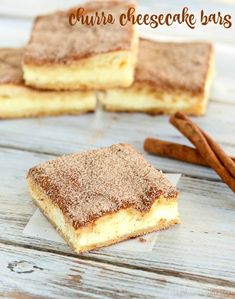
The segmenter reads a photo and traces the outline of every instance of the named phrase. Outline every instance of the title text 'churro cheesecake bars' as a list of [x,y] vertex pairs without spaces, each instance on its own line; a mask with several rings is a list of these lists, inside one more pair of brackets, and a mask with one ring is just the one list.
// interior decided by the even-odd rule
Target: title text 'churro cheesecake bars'
[[96,106],[96,98],[94,92],[90,91],[48,91],[32,88],[25,86],[23,79],[21,66],[22,56],[24,52],[23,48],[16,49],[2,48],[0,51],[0,118],[10,118],[25,117],[47,115],[76,114],[81,114],[79,113],[94,111]]
[[27,85],[45,89],[72,89],[97,89],[111,87],[124,87],[128,86],[133,82],[134,76],[134,71],[137,55],[138,40],[137,33],[135,26],[129,22],[126,26],[121,26],[118,20],[120,14],[124,13],[131,7],[135,7],[135,2],[123,0],[111,0],[109,1],[94,1],[88,2],[81,6],[84,10],[84,14],[89,16],[98,13],[112,14],[116,20],[114,24],[96,25],[88,25],[79,23],[72,26],[69,23],[69,17],[71,13],[76,14],[76,10],[62,11],[36,18],[32,32],[31,38],[24,57],[23,64],[24,79]]
[[194,115],[201,115],[205,113],[211,84],[214,66],[214,58],[212,44],[201,42],[180,43],[168,42],[158,42],[144,39],[140,39],[140,43],[139,56],[135,74],[135,82],[128,88],[119,88],[111,89],[99,94],[99,98],[104,108],[109,111],[144,112],[152,114],[172,114],[178,111]]
[[50,221],[77,253],[109,245],[135,236],[166,228],[179,222],[177,203],[178,193],[164,175],[149,164],[144,158],[129,145],[125,144],[118,144],[111,147],[64,156],[37,166],[29,170],[27,179],[30,192],[35,202]]

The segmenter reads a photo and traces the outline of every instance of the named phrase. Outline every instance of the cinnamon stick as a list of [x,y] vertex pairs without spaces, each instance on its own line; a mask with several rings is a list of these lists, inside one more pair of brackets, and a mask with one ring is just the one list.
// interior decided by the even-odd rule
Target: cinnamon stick
[[[149,153],[164,157],[170,158],[178,160],[189,163],[194,164],[205,166],[209,166],[206,161],[202,157],[198,151],[194,148],[176,143],[153,138],[146,138],[144,144],[144,150],[148,152]],[[235,164],[235,158],[230,157],[234,162]]]
[[[235,178],[235,164],[231,157],[228,156],[224,151],[219,144],[214,141],[209,135],[200,128],[199,128],[201,132],[204,136],[209,145],[214,153],[215,153],[217,157],[221,162],[234,178]],[[190,118],[185,115],[181,113],[178,113],[177,116],[178,118],[183,119],[195,126],[197,126],[196,124],[192,122]]]
[[[214,142],[212,138],[207,139],[208,135],[203,132],[200,128],[187,117],[179,112],[170,118],[170,122],[186,137],[187,137],[196,148],[200,154],[209,166],[214,169],[224,182],[235,192],[235,179],[233,176],[233,170],[227,168],[228,166],[228,157],[225,153],[218,150],[218,145]],[[234,162],[232,162],[232,168],[235,167]]]

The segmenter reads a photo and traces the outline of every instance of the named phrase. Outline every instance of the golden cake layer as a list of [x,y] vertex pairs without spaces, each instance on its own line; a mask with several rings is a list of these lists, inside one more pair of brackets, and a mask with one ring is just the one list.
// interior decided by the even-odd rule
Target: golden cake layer
[[181,43],[163,42],[158,42],[144,39],[140,39],[140,44],[139,55],[135,73],[135,79],[133,84],[128,88],[118,88],[110,89],[99,94],[99,98],[104,108],[109,111],[144,112],[152,114],[172,114],[178,111],[181,111],[188,114],[201,115],[205,113],[209,95],[209,90],[211,85],[214,66],[214,62],[213,49],[211,44],[202,42]]
[[177,203],[178,192],[176,190],[161,172],[152,167],[144,158],[129,145],[125,144],[118,144],[111,147],[64,156],[37,166],[29,170],[27,178],[30,192],[35,202],[49,220],[77,253],[109,245],[132,237],[168,227],[179,222]]
[[40,90],[28,87],[24,85],[22,71],[21,67],[22,57],[24,53],[24,49],[11,49],[7,48],[5,49],[0,49],[0,118],[8,118],[27,117],[47,115],[78,114],[85,112],[94,111],[96,106],[96,98],[94,92],[88,91],[54,91]]
[[76,9],[58,12],[48,15],[37,17],[34,24],[30,41],[27,47],[23,62],[23,67],[24,77],[26,84],[37,88],[63,90],[86,89],[101,89],[109,87],[128,87],[133,81],[137,53],[138,41],[137,32],[134,25],[129,22],[126,26],[121,26],[119,20],[120,14],[125,13],[131,7],[135,7],[134,1],[114,0],[109,1],[92,1],[80,6],[85,9],[84,14],[89,17],[95,14],[105,13],[105,15],[112,14],[116,21],[112,24],[88,26],[84,24],[78,23],[73,26],[69,25],[69,17],[72,13],[76,14]]

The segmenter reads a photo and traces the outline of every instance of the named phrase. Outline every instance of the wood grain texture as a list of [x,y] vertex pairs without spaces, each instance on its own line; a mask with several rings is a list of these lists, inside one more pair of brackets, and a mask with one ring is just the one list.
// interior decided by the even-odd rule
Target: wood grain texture
[[76,257],[61,256],[51,253],[40,252],[40,251],[4,245],[0,245],[0,250],[4,254],[0,256],[1,272],[0,283],[1,281],[0,297],[9,298],[100,298],[160,298],[170,298],[173,293],[175,298],[197,298],[201,297],[210,298],[232,298],[235,294],[235,288],[225,285],[217,286],[210,280],[198,281],[194,279],[183,278],[177,275],[173,276],[168,273],[156,273],[128,267],[124,268],[120,266],[85,260]]
[[[154,117],[138,114],[124,114],[108,113],[98,110],[95,114],[82,115],[78,117],[61,117],[34,119],[24,119],[8,121],[0,121],[0,146],[8,148],[13,148],[44,153],[48,153],[52,155],[58,155],[105,146],[120,142],[124,142],[131,143],[135,148],[143,153],[143,145],[145,138],[149,136],[184,144],[189,144],[186,138],[182,137],[174,127],[168,123],[168,117],[164,116]],[[230,155],[235,155],[235,121],[234,116],[235,105],[225,105],[221,103],[214,102],[210,103],[207,116],[203,118],[194,118],[195,121],[216,140],[217,140]],[[219,179],[213,170],[205,167],[197,166],[192,167],[186,163],[180,163],[176,161],[148,155],[148,158],[153,165],[160,169],[170,172],[181,172],[187,175],[218,180]]]

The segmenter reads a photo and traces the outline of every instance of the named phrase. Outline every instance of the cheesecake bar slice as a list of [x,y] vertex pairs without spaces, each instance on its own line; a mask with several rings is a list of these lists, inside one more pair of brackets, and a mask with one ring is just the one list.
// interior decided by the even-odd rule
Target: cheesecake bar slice
[[24,52],[23,48],[16,49],[10,48],[2,48],[0,51],[0,118],[8,118],[29,117],[47,115],[76,114],[81,114],[79,113],[94,111],[96,106],[96,100],[95,93],[91,91],[52,91],[40,90],[28,87],[24,85],[21,63]]
[[78,253],[113,244],[129,238],[166,228],[179,222],[177,203],[178,193],[162,172],[158,171],[146,161],[142,155],[137,152],[128,144],[118,144],[110,147],[63,156],[30,169],[27,176],[28,186],[33,199],[44,214],[74,250]]
[[213,72],[214,58],[212,44],[201,42],[176,43],[170,42],[159,42],[143,39],[140,42],[139,56],[135,73],[135,79],[133,84],[128,88],[116,88],[107,90],[99,94],[99,99],[105,109],[109,111],[138,112],[146,112],[150,114],[172,114],[179,111],[189,114],[196,115],[201,115],[205,113],[209,95],[209,90],[211,85]]
[[108,23],[104,25],[86,25],[79,22],[73,25],[69,25],[69,19],[72,13],[75,19],[77,15],[77,9],[58,12],[48,15],[37,17],[34,24],[30,41],[27,47],[23,62],[24,77],[27,85],[45,89],[67,90],[82,89],[98,89],[110,87],[127,87],[133,82],[134,76],[134,71],[137,58],[137,53],[138,41],[137,32],[134,25],[129,22],[126,26],[121,26],[119,18],[122,13],[126,13],[128,9],[135,6],[134,1],[124,0],[111,0],[107,1],[91,1],[79,6],[84,9],[83,15],[89,19],[96,14],[101,15],[103,12],[106,16],[110,14],[116,19],[113,24]]

